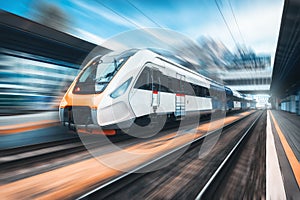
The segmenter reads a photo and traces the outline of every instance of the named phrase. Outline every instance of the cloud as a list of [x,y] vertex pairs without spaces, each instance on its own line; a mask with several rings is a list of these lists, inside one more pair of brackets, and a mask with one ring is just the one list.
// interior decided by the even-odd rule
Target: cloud
[[[130,20],[128,21],[114,13],[106,8],[102,6],[99,6],[102,4],[97,4],[100,5],[96,7],[86,3],[76,0],[71,1],[78,6],[82,8],[86,9],[87,13],[89,11],[94,13],[94,14],[98,15],[103,18],[107,20],[112,22],[112,23],[127,27],[131,28],[136,26],[134,24],[129,22]],[[88,2],[90,1],[85,1]]]
[[75,34],[79,37],[85,40],[95,44],[101,45],[101,44],[106,40],[94,34],[79,28],[75,28],[74,30],[79,34]]
[[134,14],[130,17],[127,15],[114,11],[117,13],[115,13],[112,10],[108,9],[110,7],[107,8],[99,3],[95,6],[94,6],[89,3],[82,2],[77,0],[73,0],[72,2],[78,6],[85,9],[88,11],[92,12],[97,15],[115,24],[123,26],[130,28],[138,28],[153,27],[154,23],[147,19],[138,12],[136,10],[131,14]]
[[[141,10],[158,23],[188,36],[194,40],[201,36],[208,36],[216,40],[222,41],[231,51],[235,51],[235,44],[214,2],[205,1],[194,5],[186,4],[176,4],[172,9],[168,10],[162,5],[155,6],[155,14],[152,7],[150,12],[149,7],[145,7],[142,3],[138,5]],[[247,47],[251,48],[257,53],[271,53],[273,59],[275,54],[280,25],[283,4],[283,0],[276,0],[265,1],[255,0],[250,2],[236,3],[232,4],[235,15]],[[102,18],[109,23],[105,24],[117,25],[126,29],[118,29],[118,31],[122,30],[126,31],[138,28],[152,27],[156,25],[139,12],[128,5],[124,4],[124,10],[120,11],[119,15],[106,8],[99,3],[73,0],[73,3],[82,8],[88,13],[91,12]],[[238,43],[242,44],[243,42],[232,15],[229,5],[227,1],[223,1],[221,9],[227,21],[234,36]],[[159,38],[164,43],[175,45],[181,41],[174,41],[172,37],[166,36],[151,30],[145,30],[146,36],[143,38],[156,38],[159,42]],[[81,33],[87,37],[92,38],[99,44],[103,40],[89,32],[83,33],[83,29]],[[119,44],[125,42],[119,40]]]
[[76,28],[73,30],[77,33],[75,35],[80,38],[87,41],[91,42],[91,43],[99,45],[112,50],[118,50],[125,49],[129,48],[127,46],[116,41],[115,42],[113,38],[109,39],[105,39],[87,31],[86,31],[82,29]]
[[[279,32],[280,26],[281,17],[283,6],[283,1],[279,1],[275,3],[262,4],[260,3],[255,4],[256,6],[247,7],[245,6],[240,9],[234,9],[235,15],[242,35],[244,39],[247,46],[252,48],[255,52],[262,53],[274,53],[276,49],[277,40]],[[223,42],[230,50],[234,50],[235,46],[234,42],[225,24],[222,20],[220,20],[207,25],[191,31],[200,33],[199,36],[206,35],[219,40]],[[232,33],[235,39],[239,43],[244,43],[241,37],[231,12],[229,7],[226,11],[224,7],[223,9],[224,15]],[[219,14],[219,18],[222,19],[220,15]]]

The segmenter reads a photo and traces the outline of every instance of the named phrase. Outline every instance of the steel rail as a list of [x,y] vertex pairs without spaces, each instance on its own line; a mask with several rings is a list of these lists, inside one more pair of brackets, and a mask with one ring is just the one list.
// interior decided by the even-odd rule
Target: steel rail
[[83,194],[77,198],[75,199],[78,200],[86,198],[94,193],[110,186],[117,183],[119,181],[126,178],[140,170],[149,166],[154,163],[159,161],[166,157],[171,155],[190,145],[197,143],[201,141],[206,137],[212,135],[221,131],[224,129],[227,129],[233,126],[239,122],[247,118],[257,112],[253,112],[253,113],[236,120],[231,123],[226,125],[221,128],[212,131],[200,137],[196,138],[196,139],[178,147],[154,159],[135,168],[101,185]]
[[211,187],[213,187],[213,184],[216,179],[221,172],[222,171],[226,168],[229,163],[229,161],[233,158],[235,153],[241,149],[238,148],[242,146],[241,145],[245,140],[250,133],[252,133],[252,131],[257,123],[258,123],[259,118],[260,119],[264,112],[262,112],[248,128],[244,133],[242,137],[240,138],[236,144],[228,154],[208,181],[198,194],[195,199],[198,200],[202,199],[202,198],[209,189]]

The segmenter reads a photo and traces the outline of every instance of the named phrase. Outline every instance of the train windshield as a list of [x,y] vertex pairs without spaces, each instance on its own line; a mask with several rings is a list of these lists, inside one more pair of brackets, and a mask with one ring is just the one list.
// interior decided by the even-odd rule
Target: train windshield
[[87,66],[83,72],[80,76],[74,88],[73,93],[82,94],[88,94],[99,93],[103,91],[114,76],[124,63],[128,60],[129,56],[125,57],[123,56],[119,57],[109,56],[102,56],[104,57],[97,58]]

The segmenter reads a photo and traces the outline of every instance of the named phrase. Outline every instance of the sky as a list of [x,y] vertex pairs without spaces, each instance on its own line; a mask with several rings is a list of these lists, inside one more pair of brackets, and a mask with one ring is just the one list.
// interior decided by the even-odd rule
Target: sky
[[[242,45],[252,49],[257,53],[271,54],[272,61],[274,58],[279,32],[284,0],[188,0],[184,1],[180,0],[153,0],[149,1],[137,0],[54,0],[50,1],[42,0],[19,0],[17,1],[0,1],[0,8],[18,15],[35,20],[37,11],[37,5],[53,4],[58,7],[67,16],[69,27],[66,31],[71,34],[89,41],[100,45],[107,40],[123,33],[137,29],[148,28],[160,28],[175,31],[194,41],[204,36],[224,43],[226,47],[232,51],[235,51],[235,44]],[[171,35],[170,38],[165,37],[165,39],[173,40]]]

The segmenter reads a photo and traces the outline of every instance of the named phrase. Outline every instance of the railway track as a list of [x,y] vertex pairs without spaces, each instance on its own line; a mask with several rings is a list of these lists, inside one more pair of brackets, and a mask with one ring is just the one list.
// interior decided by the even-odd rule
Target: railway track
[[[147,197],[150,198],[161,198],[161,196],[157,196],[150,194],[149,189],[147,191],[147,182],[150,182],[150,187],[158,189],[159,185],[152,186],[154,180],[156,180],[164,174],[167,173],[174,173],[170,176],[175,176],[178,171],[177,170],[171,171],[175,166],[173,165],[181,165],[180,162],[184,161],[186,156],[188,159],[191,153],[194,156],[193,159],[198,156],[198,148],[201,144],[206,136],[215,134],[221,130],[218,129],[198,138],[191,142],[177,148],[159,157],[113,179],[108,182],[102,184],[92,190],[86,192],[81,195],[76,199],[102,199],[109,198],[116,199],[121,198],[126,196],[131,199],[138,199]],[[151,167],[151,165],[158,165],[162,160],[166,160],[174,154],[184,148],[190,144],[189,150],[178,159],[178,161],[171,165],[158,171],[146,173],[135,173],[139,171],[139,170]],[[246,124],[245,127],[249,126],[249,125],[253,126],[257,122],[261,115],[256,112],[256,114],[249,115],[243,118],[237,120],[227,125],[222,128],[224,130],[232,129],[239,124],[244,122],[246,120],[250,121],[251,123]],[[194,190],[194,194],[186,196],[183,196],[179,194],[176,194],[170,198],[196,198],[198,194]],[[251,128],[245,128],[241,131],[244,133],[249,132]],[[198,191],[202,188],[208,188],[210,184],[207,184],[207,186],[203,186],[196,191]],[[192,162],[191,160],[183,165],[187,165]],[[160,191],[163,196],[167,192]],[[219,172],[212,176],[210,177],[216,177]],[[208,178],[209,179],[208,183],[213,181]],[[246,137],[244,135],[241,141]],[[196,149],[196,152],[190,153]],[[132,197],[131,194],[137,195]],[[180,187],[178,184],[177,186],[179,189]],[[167,200],[168,197],[164,196]],[[227,161],[230,158],[226,158]],[[220,171],[219,167],[217,171]],[[150,196],[144,196],[145,194]],[[167,183],[167,180],[164,182]],[[234,152],[235,150],[231,150]]]
[[81,142],[79,138],[74,138],[52,142],[39,144],[12,149],[1,151],[0,164],[0,169],[4,170],[8,169],[17,168],[21,166],[24,167],[32,164],[36,162],[42,162],[50,159],[55,156],[56,158],[80,151],[84,150],[84,147]]
[[[0,165],[2,164],[5,159],[3,157],[13,156],[14,155],[26,153],[49,148],[54,147],[60,145],[64,145],[73,143],[77,143],[81,141],[79,137],[75,133],[73,138],[55,140],[55,141],[33,144],[25,146],[16,147],[4,149],[0,149],[1,156],[0,159]],[[163,130],[173,129],[179,126],[179,123],[175,123],[171,124],[169,124],[163,128],[165,129]],[[201,116],[201,123],[207,122],[211,119],[207,116]],[[226,116],[232,116],[239,113],[238,111],[232,111],[228,113],[227,112]],[[120,138],[120,136],[117,137],[112,137],[111,141],[118,141]],[[74,134],[72,133],[65,133],[68,134]],[[128,139],[128,136],[127,138],[124,139]]]
[[77,137],[73,138],[72,138],[60,140],[43,143],[39,143],[37,144],[24,146],[20,147],[4,149],[0,150],[1,154],[1,157],[9,156],[18,154],[22,153],[29,152],[46,148],[53,147],[59,145],[67,144],[77,142],[78,142],[81,140]]
[[[32,145],[2,150],[0,150],[1,154],[0,159],[0,167],[1,171],[6,173],[0,173],[0,183],[7,183],[43,173],[52,170],[71,164],[92,158],[92,156],[86,149],[86,139],[85,142],[85,146],[81,141],[82,137],[89,137],[88,147],[91,148],[96,149],[100,154],[111,151],[105,147],[106,141],[102,144],[97,135],[82,135],[82,136],[69,139],[55,141],[51,142]],[[138,138],[131,137],[125,134],[109,137],[110,141],[117,145],[123,146],[124,147],[141,142]],[[172,124],[167,124],[162,132],[156,135],[155,137],[159,137],[168,132],[178,128],[179,124],[177,122]],[[142,141],[154,139],[152,137],[147,139],[142,139]],[[204,119],[203,123],[209,119]]]
[[[0,183],[3,184],[11,183],[28,177],[32,177],[39,174],[50,171],[91,158],[93,158],[81,143],[80,145],[80,140],[70,140],[55,142],[24,147],[20,149],[21,148],[6,150],[0,160],[0,166],[1,170],[0,177]],[[166,129],[153,138],[142,139],[142,140],[130,138],[122,138],[116,137],[110,139],[121,148],[138,144],[142,141],[147,141],[151,143],[151,141],[167,134],[174,132],[174,128],[178,125],[171,124],[166,127]],[[110,151],[108,147],[102,146],[98,144],[94,144],[97,152],[104,154]],[[156,159],[157,161],[152,163],[155,165],[160,162],[160,159]],[[147,162],[144,167],[150,166]],[[100,183],[99,184],[106,182],[108,179]],[[80,194],[80,191],[75,197]],[[122,180],[128,180],[121,178]],[[143,167],[140,166],[141,170]],[[239,121],[238,119],[235,123]],[[101,148],[97,147],[101,146]]]
[[[224,192],[227,188],[228,190],[229,188],[225,186],[232,183],[228,182],[228,176],[229,178],[228,172],[233,170],[236,166],[239,160],[239,158],[241,154],[244,150],[244,148],[260,120],[261,118],[266,116],[266,112],[260,114],[244,133],[230,152],[219,166],[218,168],[205,185],[201,190],[195,199],[199,200],[202,199],[211,199],[216,198],[216,194],[218,194],[220,199],[221,198],[220,194],[223,192],[218,191],[218,188]],[[240,199],[242,194],[236,194],[236,198]],[[262,122],[265,124],[266,119]],[[223,188],[219,186],[223,184]],[[256,198],[258,198],[258,199],[263,197],[261,196]],[[251,197],[247,197],[249,198],[253,198],[253,196]],[[246,173],[246,170],[243,172]],[[249,159],[251,158],[246,158]],[[241,178],[243,177],[238,177]]]
[[[32,164],[46,161],[50,159],[54,159],[65,156],[84,151],[86,150],[85,146],[81,143],[81,138],[74,134],[74,138],[67,139],[48,142],[31,145],[14,148],[0,150],[0,169],[6,170],[7,169],[13,169],[19,167],[25,167]],[[115,143],[120,142],[126,140],[135,139],[132,137],[125,135],[110,136],[110,140]],[[166,125],[163,129],[165,131],[178,128],[180,124],[176,122],[174,123],[170,123]],[[205,117],[201,119],[202,123],[209,121],[209,118]],[[99,143],[94,145],[92,145],[88,147],[96,147],[100,145]],[[162,135],[160,132],[157,136]],[[93,141],[93,139],[90,140]]]

